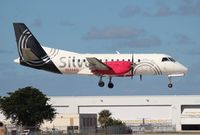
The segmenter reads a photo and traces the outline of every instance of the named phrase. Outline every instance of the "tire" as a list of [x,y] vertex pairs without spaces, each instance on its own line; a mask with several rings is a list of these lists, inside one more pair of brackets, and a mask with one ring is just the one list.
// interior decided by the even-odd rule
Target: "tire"
[[174,87],[173,86],[173,84],[169,83],[168,86],[170,88]]
[[108,83],[108,88],[113,88],[114,86],[114,84],[112,83]]
[[105,85],[103,81],[101,81],[98,83],[99,87],[103,87]]

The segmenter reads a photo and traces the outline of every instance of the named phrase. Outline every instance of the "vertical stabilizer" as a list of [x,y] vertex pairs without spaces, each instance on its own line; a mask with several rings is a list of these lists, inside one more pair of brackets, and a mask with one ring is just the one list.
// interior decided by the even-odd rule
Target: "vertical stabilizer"
[[19,63],[23,65],[39,69],[41,69],[53,72],[60,73],[60,72],[51,59],[34,36],[24,23],[13,23],[16,39],[18,51],[20,56]]

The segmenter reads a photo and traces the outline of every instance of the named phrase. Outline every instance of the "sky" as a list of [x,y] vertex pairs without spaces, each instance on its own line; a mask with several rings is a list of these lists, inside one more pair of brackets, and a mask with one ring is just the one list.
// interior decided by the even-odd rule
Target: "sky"
[[[39,89],[45,94],[49,96],[79,96],[132,95],[195,95],[200,94],[200,4],[200,0],[169,0],[165,1],[161,0],[92,0],[28,0],[0,0],[0,95],[5,95],[8,93],[27,86],[32,86]],[[161,53],[168,54],[188,68],[188,73],[185,77],[173,78],[174,87],[171,89],[167,88],[168,80],[166,76],[143,76],[142,83],[137,76],[133,78],[113,78],[114,88],[110,89],[106,87],[99,88],[97,84],[100,78],[94,76],[60,75],[44,71],[36,70],[15,64],[13,61],[18,55],[12,22],[22,22],[26,24],[41,44],[49,47],[81,53],[116,53],[117,50],[121,53]],[[103,78],[107,85],[108,79],[109,78]]]

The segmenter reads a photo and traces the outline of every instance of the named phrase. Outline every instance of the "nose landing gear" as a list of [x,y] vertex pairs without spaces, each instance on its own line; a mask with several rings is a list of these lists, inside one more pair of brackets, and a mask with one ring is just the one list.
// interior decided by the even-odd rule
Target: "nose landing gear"
[[168,87],[171,88],[173,87],[172,81],[172,77],[168,77],[169,82]]
[[172,82],[171,84],[170,82],[168,85],[169,88],[172,88],[173,86]]

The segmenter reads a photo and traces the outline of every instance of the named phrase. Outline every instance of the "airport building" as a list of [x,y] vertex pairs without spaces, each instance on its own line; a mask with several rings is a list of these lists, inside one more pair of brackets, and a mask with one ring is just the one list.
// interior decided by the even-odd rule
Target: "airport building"
[[126,123],[126,125],[130,126],[153,125],[162,125],[171,126],[175,131],[196,130],[200,130],[200,96],[188,96],[183,96],[77,96],[73,97],[69,96],[61,97],[51,97],[51,103],[56,109],[58,113],[56,119],[51,123],[46,123],[42,126],[47,127],[58,126],[72,128],[80,129],[83,127],[92,127],[99,126],[97,124],[98,113],[103,110],[106,109],[110,111],[115,119],[119,119]]
[[64,96],[50,97],[50,101],[52,105],[56,108],[57,112],[56,118],[51,122],[45,122],[42,126],[42,128],[50,129],[55,128],[66,130],[71,130],[71,129],[79,131],[87,127],[92,130],[99,126],[98,123],[98,113],[104,109],[109,110],[112,114],[112,118],[119,119],[126,123],[126,125],[132,127],[133,131],[134,130],[142,129],[138,127],[143,127],[147,126],[152,127],[157,127],[160,131],[165,130],[181,132],[180,131],[194,130],[199,131],[200,129],[200,95],[190,95],[192,96],[185,95],[181,95],[177,96],[175,95],[173,96]]

